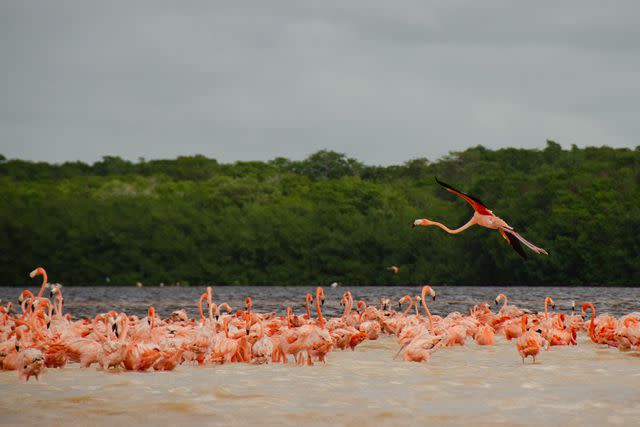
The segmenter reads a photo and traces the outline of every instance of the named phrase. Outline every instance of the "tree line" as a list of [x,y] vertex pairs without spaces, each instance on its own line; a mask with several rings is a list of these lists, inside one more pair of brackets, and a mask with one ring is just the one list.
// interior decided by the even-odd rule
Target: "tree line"
[[[549,140],[543,150],[470,148],[433,162],[421,157],[400,165],[372,166],[332,151],[320,151],[299,162],[280,157],[266,162],[236,162],[228,165],[200,155],[167,160],[129,161],[110,155],[95,163],[69,162],[57,164],[10,159],[0,155],[0,285],[25,284],[30,269],[41,264],[50,271],[52,281],[75,285],[93,285],[145,283],[220,284],[276,284],[299,285],[328,284],[335,281],[347,284],[417,284],[426,281],[442,285],[494,284],[549,285],[640,285],[640,146],[634,150],[594,147],[565,149]],[[411,229],[413,219],[427,217],[457,228],[473,214],[467,203],[437,186],[435,176],[479,198],[529,240],[549,251],[549,257],[533,255],[526,261],[517,256],[498,233],[476,226],[455,237],[433,227]],[[397,275],[387,268],[393,264],[399,267]]]

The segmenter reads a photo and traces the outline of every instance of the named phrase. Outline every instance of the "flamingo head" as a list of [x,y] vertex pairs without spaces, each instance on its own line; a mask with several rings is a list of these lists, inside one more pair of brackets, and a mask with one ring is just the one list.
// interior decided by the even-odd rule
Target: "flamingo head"
[[398,307],[400,308],[405,302],[409,302],[411,300],[410,296],[406,295],[405,294],[398,302]]
[[149,325],[152,325],[154,317],[155,317],[155,310],[153,306],[150,306],[148,310],[148,314],[147,321]]
[[435,301],[436,297],[436,294],[434,290],[429,285],[425,284],[422,289],[422,296],[426,297],[427,293],[431,296],[433,301]]
[[421,226],[428,226],[433,225],[433,222],[425,218],[421,219],[417,219],[412,223],[412,227]]
[[42,267],[37,267],[37,268],[33,270],[30,274],[30,277],[33,278],[37,276],[38,275],[42,275],[46,274],[44,268]]
[[325,297],[324,292],[322,287],[318,287],[316,292],[316,296],[318,300],[319,300],[321,305],[324,305]]
[[252,308],[252,299],[250,297],[246,297],[245,300],[245,306],[248,310],[251,306]]
[[29,298],[33,299],[34,297],[33,293],[32,292],[28,290],[24,290],[20,295],[17,302],[22,303],[25,299]]
[[572,313],[575,312],[575,301],[572,301],[571,306]]

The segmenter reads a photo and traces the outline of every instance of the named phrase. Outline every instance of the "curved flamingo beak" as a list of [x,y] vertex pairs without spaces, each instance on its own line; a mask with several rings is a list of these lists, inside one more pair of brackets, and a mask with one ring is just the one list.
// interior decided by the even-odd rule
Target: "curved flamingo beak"
[[37,267],[36,269],[32,271],[29,275],[32,279],[33,278],[38,274],[39,270]]

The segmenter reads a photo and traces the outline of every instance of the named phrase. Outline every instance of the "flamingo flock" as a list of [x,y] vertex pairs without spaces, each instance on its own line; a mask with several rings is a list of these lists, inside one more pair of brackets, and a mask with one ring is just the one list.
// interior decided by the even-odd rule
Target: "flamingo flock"
[[[323,288],[318,287],[314,295],[306,294],[304,314],[294,314],[291,307],[286,307],[285,315],[254,312],[252,299],[247,296],[243,310],[234,310],[226,303],[215,303],[211,286],[197,300],[199,319],[190,319],[184,309],[175,311],[166,319],[159,318],[152,306],[143,318],[114,311],[99,314],[92,318],[73,321],[69,313],[64,313],[62,289],[53,286],[48,299],[42,296],[48,285],[46,271],[40,266],[30,276],[42,276],[42,284],[37,296],[25,289],[18,299],[22,313],[13,314],[12,302],[0,306],[0,369],[17,371],[20,379],[38,378],[47,368],[62,368],[69,363],[79,363],[83,369],[96,365],[102,370],[121,369],[132,371],[171,371],[182,363],[196,365],[234,363],[293,363],[299,365],[312,365],[316,362],[324,362],[332,351],[354,349],[366,340],[376,340],[383,334],[395,336],[400,347],[394,358],[401,356],[405,361],[426,362],[434,352],[453,346],[462,346],[470,339],[483,346],[495,345],[497,335],[513,341],[523,363],[528,356],[535,362],[543,348],[577,345],[577,334],[584,331],[595,344],[626,350],[640,351],[640,313],[635,312],[618,318],[606,314],[597,315],[593,303],[585,302],[577,314],[573,303],[571,315],[553,312],[555,305],[551,297],[544,299],[544,311],[536,314],[508,303],[507,297],[502,293],[495,299],[496,307],[502,303],[495,313],[486,302],[470,308],[468,316],[455,311],[444,317],[430,314],[427,302],[430,298],[436,300],[436,292],[428,285],[423,286],[420,296],[404,295],[397,303],[398,311],[394,310],[395,302],[383,297],[377,307],[354,299],[350,291],[346,291],[339,302],[345,309],[340,317],[325,318],[321,312],[325,299]],[[584,321],[590,310],[590,322]]]

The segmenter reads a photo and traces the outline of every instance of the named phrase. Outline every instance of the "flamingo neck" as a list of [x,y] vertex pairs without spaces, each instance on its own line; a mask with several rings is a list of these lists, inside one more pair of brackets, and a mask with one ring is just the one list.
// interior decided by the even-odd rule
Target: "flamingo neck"
[[318,292],[316,296],[316,300],[315,303],[318,316],[318,320],[320,328],[324,329],[324,319],[322,315],[320,304],[320,292]]
[[123,328],[122,333],[120,338],[121,342],[126,342],[127,337],[129,328],[129,324],[128,320],[125,315],[123,318]]
[[63,297],[60,289],[59,287],[57,291],[58,295],[58,303],[56,311],[57,311],[57,315],[61,318],[63,314],[62,310],[63,304]]
[[217,310],[217,306],[215,303],[211,303],[209,306],[209,320],[212,324],[213,322],[213,312]]
[[201,322],[203,322],[204,324],[205,318],[202,306],[205,296],[206,298],[206,293],[203,293],[200,297],[198,302],[198,306],[200,317]]
[[311,314],[310,305],[311,295],[309,294],[307,294],[306,299],[306,312],[307,310],[306,318],[309,319],[311,318]]
[[228,328],[228,324],[230,320],[230,319],[228,316],[224,321],[224,331],[226,338],[229,338]]
[[498,297],[499,300],[502,296],[502,298],[504,301],[502,308],[504,310],[506,307],[508,303],[508,299],[507,299],[506,295],[502,294],[501,293]]
[[361,324],[363,320],[362,320],[364,312],[364,311],[366,308],[366,303],[363,301],[359,301],[357,305],[358,310],[360,311],[359,314],[359,321]]
[[156,322],[155,317],[155,309],[154,311],[152,306],[150,311],[149,309],[148,316],[150,319],[150,330],[152,330],[155,326]]
[[413,306],[413,300],[410,298],[408,298],[409,304],[408,306],[403,313],[402,312],[401,318],[404,318]]
[[35,297],[31,291],[25,290],[22,295],[25,295],[23,300],[21,304],[21,308],[23,312],[22,316],[19,318],[25,320],[29,314],[30,316],[31,309],[34,303],[35,299]]
[[527,332],[527,316],[525,315],[523,315],[521,319],[522,332],[523,334]]
[[43,293],[47,283],[48,279],[46,271],[43,269],[41,269],[41,272],[43,277],[43,281],[39,292],[37,296],[38,300],[42,295]]
[[426,295],[427,287],[424,287],[422,291],[422,300],[421,302],[428,318],[429,320],[429,329],[432,334],[433,334],[433,323],[431,314],[426,304],[425,299]]
[[467,223],[462,226],[458,228],[453,230],[449,228],[445,225],[441,223],[432,220],[430,225],[434,225],[442,229],[448,233],[451,234],[457,234],[465,230],[470,227],[476,223],[476,219],[474,215]]
[[352,307],[352,300],[349,294],[347,296],[345,304],[345,310],[342,317],[343,320],[347,319],[351,311]]
[[593,342],[597,342],[597,340],[595,334],[595,325],[596,311],[595,307],[592,302],[587,305],[591,308],[592,312],[592,316],[589,327],[589,335]]
[[545,319],[548,319],[548,302],[550,301],[550,297],[546,297],[545,299],[544,306]]

